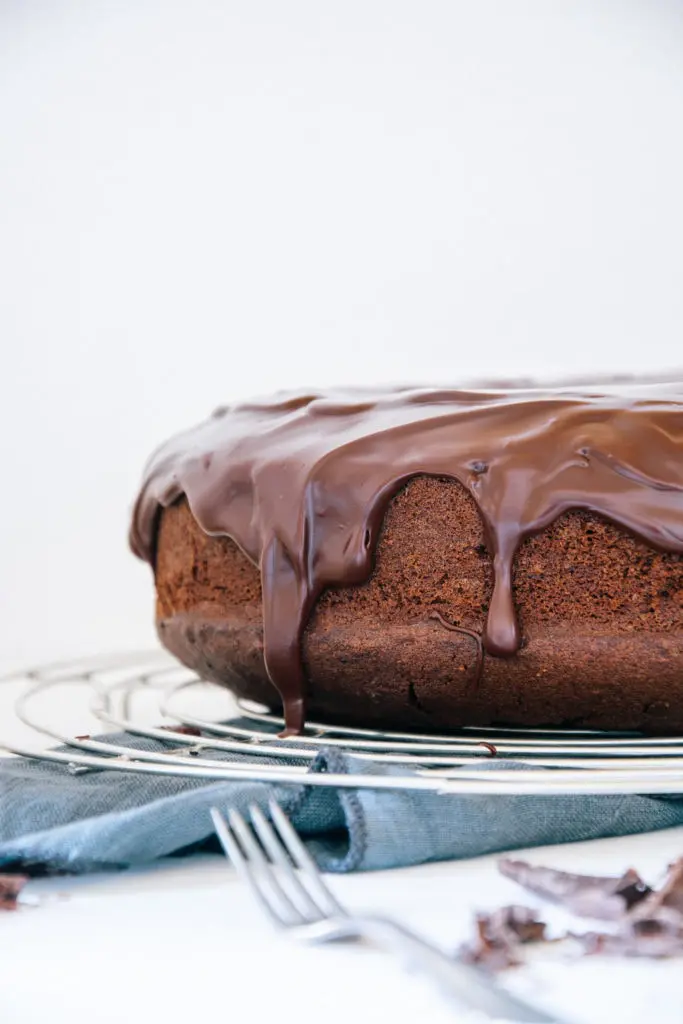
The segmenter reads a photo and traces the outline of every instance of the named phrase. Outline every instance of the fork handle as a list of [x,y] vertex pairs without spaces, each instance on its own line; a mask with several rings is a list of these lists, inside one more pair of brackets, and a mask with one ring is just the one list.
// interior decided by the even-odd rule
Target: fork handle
[[436,982],[444,992],[463,1006],[479,1010],[493,1017],[528,1024],[563,1024],[559,1018],[529,1004],[503,989],[489,974],[476,966],[460,963],[445,952],[394,920],[376,916],[353,919],[362,935],[376,945],[398,955],[408,966],[417,967]]

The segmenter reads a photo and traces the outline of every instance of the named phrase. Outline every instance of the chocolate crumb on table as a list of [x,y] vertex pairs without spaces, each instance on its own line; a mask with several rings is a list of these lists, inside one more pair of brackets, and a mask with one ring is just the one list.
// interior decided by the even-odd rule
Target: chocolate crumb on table
[[18,874],[12,875],[0,874],[0,911],[15,911],[18,907],[18,899],[22,890],[29,880],[28,876]]

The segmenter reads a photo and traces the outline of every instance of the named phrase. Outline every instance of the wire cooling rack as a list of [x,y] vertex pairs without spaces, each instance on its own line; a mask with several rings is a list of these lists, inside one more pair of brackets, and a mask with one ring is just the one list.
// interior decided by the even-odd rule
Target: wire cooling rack
[[[101,656],[26,670],[0,679],[0,751],[53,763],[76,775],[105,770],[223,780],[245,780],[324,787],[405,790],[466,794],[554,795],[565,794],[683,794],[683,736],[658,737],[585,731],[470,728],[448,735],[387,732],[311,722],[302,736],[280,739],[283,720],[261,705],[236,700],[227,689],[205,681],[160,651]],[[320,748],[341,750],[356,757],[358,770],[351,773],[320,771]]]

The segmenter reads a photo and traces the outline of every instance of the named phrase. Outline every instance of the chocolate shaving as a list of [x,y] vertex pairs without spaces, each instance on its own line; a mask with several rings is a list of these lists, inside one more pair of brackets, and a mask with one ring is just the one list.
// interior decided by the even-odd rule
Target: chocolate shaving
[[[601,952],[628,956],[669,957],[683,954],[683,857],[671,865],[663,886],[657,891],[653,891],[629,912],[621,922],[616,935],[603,937],[599,947]],[[591,937],[586,937],[590,951]]]
[[643,911],[652,906],[659,906],[669,908],[677,912],[683,920],[683,856],[669,866],[668,873],[662,888],[649,897]]
[[592,955],[597,954],[630,957],[644,957],[658,959],[674,957],[683,955],[683,920],[680,915],[661,907],[653,916],[634,921],[626,919],[615,934],[589,933],[575,937],[581,944],[586,953]]
[[612,877],[581,875],[533,865],[507,858],[499,861],[499,869],[503,875],[537,895],[565,908],[577,916],[613,921],[617,920],[648,897],[652,891],[634,870],[630,869],[619,877]]
[[499,970],[518,965],[522,962],[519,951],[521,946],[535,942],[546,941],[545,924],[537,918],[536,912],[524,906],[510,905],[489,913],[477,915],[475,924],[476,933],[474,942],[461,950],[461,958],[467,962],[484,966],[492,970]]
[[2,874],[0,877],[0,911],[12,911],[17,909],[18,905],[18,898],[22,890],[29,880],[28,876],[22,875],[10,875]]

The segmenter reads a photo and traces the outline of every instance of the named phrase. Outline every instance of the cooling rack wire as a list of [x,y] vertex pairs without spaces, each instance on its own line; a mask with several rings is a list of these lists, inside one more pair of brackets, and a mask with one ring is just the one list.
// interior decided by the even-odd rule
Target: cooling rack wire
[[[104,770],[221,780],[245,780],[324,787],[427,791],[443,794],[559,795],[564,794],[680,794],[683,790],[683,737],[540,729],[466,728],[456,734],[442,735],[378,731],[311,722],[302,736],[281,740],[282,719],[266,707],[236,699],[221,686],[204,681],[160,651],[98,656],[20,671],[0,679],[0,747],[4,752],[53,763],[76,775]],[[357,758],[357,772],[310,771],[321,748],[341,750]],[[391,774],[376,769],[391,768]]]

